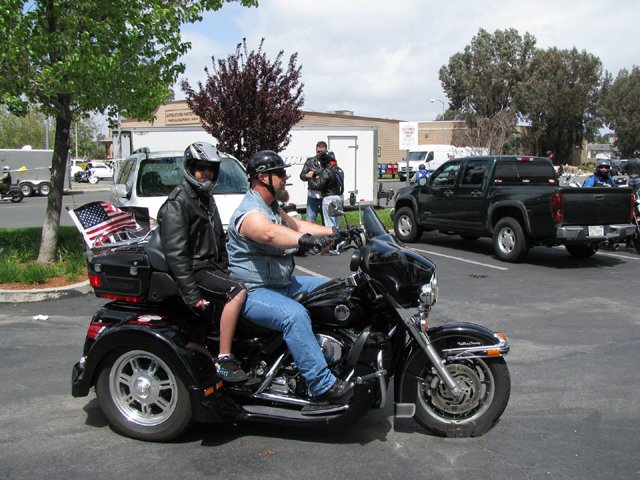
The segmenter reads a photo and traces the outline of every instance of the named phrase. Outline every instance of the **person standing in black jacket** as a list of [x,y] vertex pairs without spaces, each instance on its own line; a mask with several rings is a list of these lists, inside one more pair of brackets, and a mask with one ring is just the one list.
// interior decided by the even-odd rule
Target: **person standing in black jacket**
[[[213,302],[216,317],[220,319],[220,351],[215,364],[224,381],[232,383],[245,382],[248,377],[230,351],[239,314],[246,298],[246,290],[243,284],[230,278],[228,268],[228,255],[226,249],[226,237],[214,198],[211,192],[217,181],[221,162],[219,153],[213,145],[205,142],[192,143],[186,150],[183,159],[184,175],[180,184],[176,186],[160,209],[158,219],[161,242],[167,263],[177,283],[180,294],[185,303],[194,309],[206,311]],[[197,343],[207,325],[193,325],[194,340],[186,346],[211,356],[207,350]]]
[[[320,154],[327,149],[327,143],[323,141],[319,141],[316,146],[316,155],[307,159],[300,174],[300,179],[304,182],[308,182],[317,177],[322,169],[319,160]],[[310,181],[309,186],[307,199],[306,220],[307,222],[316,223],[317,216],[320,213],[322,201],[322,196],[320,191],[312,187]],[[321,223],[325,224],[325,219],[323,215]]]
[[325,150],[318,156],[322,169],[317,176],[309,179],[309,187],[321,191],[322,199],[322,212],[325,225],[330,227],[339,228],[340,217],[332,217],[328,215],[329,206],[332,202],[342,205],[344,200],[343,196],[344,188],[344,172],[337,164],[334,153],[331,151]]
[[633,158],[629,159],[627,162],[626,170],[629,177],[629,181],[628,185],[632,188],[635,193],[640,187],[640,150],[635,150],[633,153]]

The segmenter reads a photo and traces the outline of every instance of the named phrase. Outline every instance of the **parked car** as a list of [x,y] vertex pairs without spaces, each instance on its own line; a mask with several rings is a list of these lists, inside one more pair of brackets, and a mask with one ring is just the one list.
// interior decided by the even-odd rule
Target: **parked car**
[[[183,176],[182,164],[183,160],[183,151],[152,152],[144,148],[142,152],[135,153],[122,162],[118,168],[111,191],[110,202],[119,207],[146,207],[153,222],[157,217],[158,210],[165,201],[168,195],[179,182]],[[221,152],[222,160],[218,181],[213,191],[217,206],[223,225],[226,230],[231,215],[239,205],[248,189],[249,185],[245,169],[235,158]]]
[[403,242],[416,242],[425,230],[437,230],[444,233],[458,235],[467,240],[474,240],[480,237],[492,238],[496,257],[507,262],[523,261],[532,245],[550,246],[564,245],[570,254],[577,257],[587,257],[595,254],[603,241],[621,242],[635,231],[635,225],[631,224],[632,192],[628,187],[614,188],[599,187],[577,188],[560,186],[551,160],[547,158],[505,156],[460,158],[446,162],[427,179],[419,179],[419,185],[399,189],[393,214],[395,235]]

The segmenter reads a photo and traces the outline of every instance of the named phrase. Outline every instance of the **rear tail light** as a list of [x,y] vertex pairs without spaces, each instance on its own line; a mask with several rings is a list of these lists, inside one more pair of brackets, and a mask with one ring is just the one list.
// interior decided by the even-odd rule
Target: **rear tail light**
[[104,324],[100,323],[92,323],[89,327],[88,331],[87,336],[92,339],[96,339],[105,329],[106,327]]
[[88,277],[89,277],[90,285],[93,287],[101,287],[101,277],[98,275],[89,274]]
[[96,295],[100,298],[104,298],[112,300],[117,300],[134,303],[138,303],[143,301],[143,297],[136,297],[132,296],[122,295],[103,293],[97,293]]
[[528,157],[523,157],[519,159],[522,161],[528,162],[532,161],[532,158]]
[[562,222],[564,214],[564,198],[563,194],[553,194],[551,197],[551,206],[552,214],[554,218],[557,222]]

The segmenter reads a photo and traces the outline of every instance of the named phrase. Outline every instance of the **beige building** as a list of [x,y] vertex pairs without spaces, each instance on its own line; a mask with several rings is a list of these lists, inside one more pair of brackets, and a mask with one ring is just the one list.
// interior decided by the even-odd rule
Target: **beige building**
[[[378,131],[378,163],[398,163],[405,157],[405,150],[399,150],[399,128],[400,120],[356,116],[350,111],[343,111],[326,113],[303,111],[304,116],[297,126],[376,126]],[[169,102],[165,105],[161,105],[154,113],[156,117],[154,122],[142,122],[135,120],[122,120],[122,128],[141,126],[176,126],[197,125],[201,123],[198,117],[189,109],[185,100]],[[419,144],[442,144],[443,124],[444,126],[445,144],[450,144],[453,128],[461,122],[445,121],[447,122],[419,122]],[[313,155],[313,149],[308,154]]]

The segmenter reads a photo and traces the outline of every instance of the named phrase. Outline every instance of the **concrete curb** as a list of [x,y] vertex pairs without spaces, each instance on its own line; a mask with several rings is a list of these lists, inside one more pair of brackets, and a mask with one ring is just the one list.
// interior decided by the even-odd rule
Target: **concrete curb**
[[61,287],[53,288],[22,290],[0,290],[0,303],[21,303],[42,301],[60,298],[74,295],[90,293],[93,289],[88,280],[80,283]]

